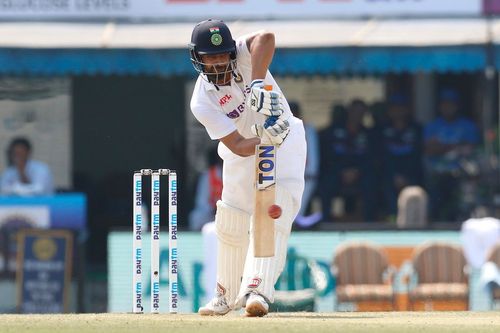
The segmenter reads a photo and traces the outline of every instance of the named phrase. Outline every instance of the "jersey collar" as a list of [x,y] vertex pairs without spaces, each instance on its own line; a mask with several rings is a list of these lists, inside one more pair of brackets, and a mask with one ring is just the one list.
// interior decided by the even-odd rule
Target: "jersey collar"
[[[213,83],[209,82],[202,78],[200,78],[204,87],[206,91],[210,91],[217,90],[217,89]],[[219,90],[220,89],[227,86],[219,86]],[[233,78],[230,85],[229,84],[229,88],[233,83]]]
[[202,83],[206,91],[216,90],[216,89],[215,85],[211,83],[206,81],[205,79],[201,78],[200,78],[202,81]]

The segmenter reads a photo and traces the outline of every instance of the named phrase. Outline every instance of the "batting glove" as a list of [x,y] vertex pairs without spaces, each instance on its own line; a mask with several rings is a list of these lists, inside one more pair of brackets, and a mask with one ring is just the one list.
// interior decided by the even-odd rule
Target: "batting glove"
[[283,106],[281,102],[281,96],[279,92],[273,91],[269,91],[264,88],[264,81],[260,79],[258,80],[253,80],[250,85],[250,92],[246,102],[247,106],[252,110],[267,116],[279,116],[283,114]]
[[284,141],[290,132],[289,121],[280,117],[270,117],[263,125],[257,124],[253,125],[251,129],[253,134],[261,138],[263,144],[273,144],[279,147]]

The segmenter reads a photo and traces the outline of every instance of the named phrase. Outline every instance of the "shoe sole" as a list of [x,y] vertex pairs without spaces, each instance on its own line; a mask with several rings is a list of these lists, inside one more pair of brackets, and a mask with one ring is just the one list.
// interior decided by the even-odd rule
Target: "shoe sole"
[[225,315],[231,311],[229,310],[226,312],[216,312],[212,310],[201,310],[201,308],[198,312],[199,315],[202,316],[221,316]]
[[245,308],[247,317],[262,317],[268,314],[268,310],[265,309],[263,305],[257,302],[255,302],[251,304],[247,304]]

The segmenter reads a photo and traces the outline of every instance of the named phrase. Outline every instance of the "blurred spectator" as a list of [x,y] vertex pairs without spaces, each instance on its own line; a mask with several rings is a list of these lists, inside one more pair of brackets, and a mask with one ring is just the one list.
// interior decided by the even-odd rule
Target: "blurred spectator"
[[[301,207],[295,222],[301,227],[309,227],[320,220],[319,212],[313,216],[305,217],[306,213],[310,205],[311,199],[315,192],[316,188],[319,169],[319,143],[318,134],[314,126],[308,123],[304,122],[305,133],[307,145],[307,152],[305,174],[305,186],[302,199]],[[290,109],[295,117],[303,120],[301,110],[299,104],[295,102],[289,102]]]
[[400,192],[404,187],[414,185],[421,185],[422,179],[422,129],[412,118],[408,97],[402,94],[394,94],[389,97],[387,114],[388,120],[386,124],[381,131],[382,140],[381,145],[383,159],[383,168],[382,168],[384,184],[383,185],[388,212],[392,218],[396,216],[397,212],[397,199]]
[[222,192],[222,162],[217,153],[217,148],[212,148],[208,154],[208,169],[203,172],[199,177],[196,191],[195,206],[189,215],[189,226],[190,230],[197,231],[201,230],[204,224],[208,222],[214,221],[217,201],[220,200]]
[[321,147],[321,173],[320,177],[323,220],[328,221],[332,219],[331,214],[332,198],[341,196],[344,200],[346,211],[352,213],[356,207],[357,199],[362,199],[363,217],[365,221],[373,221],[375,217],[374,154],[373,149],[375,145],[373,131],[363,125],[363,120],[368,110],[366,104],[360,100],[354,100],[349,107],[348,112],[342,115],[342,109],[337,107],[334,111],[334,116],[336,112],[338,117],[333,117],[331,125],[322,132],[320,141]]
[[378,129],[379,129],[386,124],[387,120],[387,103],[384,101],[377,101],[370,105],[370,114],[372,115],[373,119],[374,127]]
[[477,127],[471,120],[459,115],[459,94],[455,91],[448,88],[440,92],[439,105],[440,116],[426,126],[424,132],[426,163],[426,179],[431,205],[431,215],[433,219],[446,222],[451,221],[456,221],[459,215],[460,201],[460,188],[461,180],[468,175],[463,167],[468,159],[472,158],[473,152],[479,141],[479,136]]
[[12,140],[9,145],[7,151],[7,156],[8,166],[1,176],[0,185],[0,192],[5,195],[18,195],[22,196],[41,195],[50,195],[54,193],[53,176],[47,164],[36,160],[31,159],[32,147],[30,141],[24,137],[19,137]]

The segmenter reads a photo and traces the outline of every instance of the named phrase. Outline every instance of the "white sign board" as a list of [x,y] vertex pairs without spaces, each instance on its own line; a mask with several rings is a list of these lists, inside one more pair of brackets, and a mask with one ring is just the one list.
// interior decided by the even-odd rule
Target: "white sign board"
[[0,228],[6,227],[15,228],[48,228],[50,224],[50,210],[48,206],[39,206],[35,205],[31,206],[22,206],[14,205],[12,206],[0,206]]
[[48,0],[38,1],[16,0],[1,0],[0,5],[0,19],[78,19],[114,18],[136,20],[145,20],[194,21],[212,17],[226,19],[294,19],[373,17],[392,17],[396,16],[415,17],[438,16],[448,17],[453,16],[480,16],[482,11],[482,0],[476,0],[89,0]]

